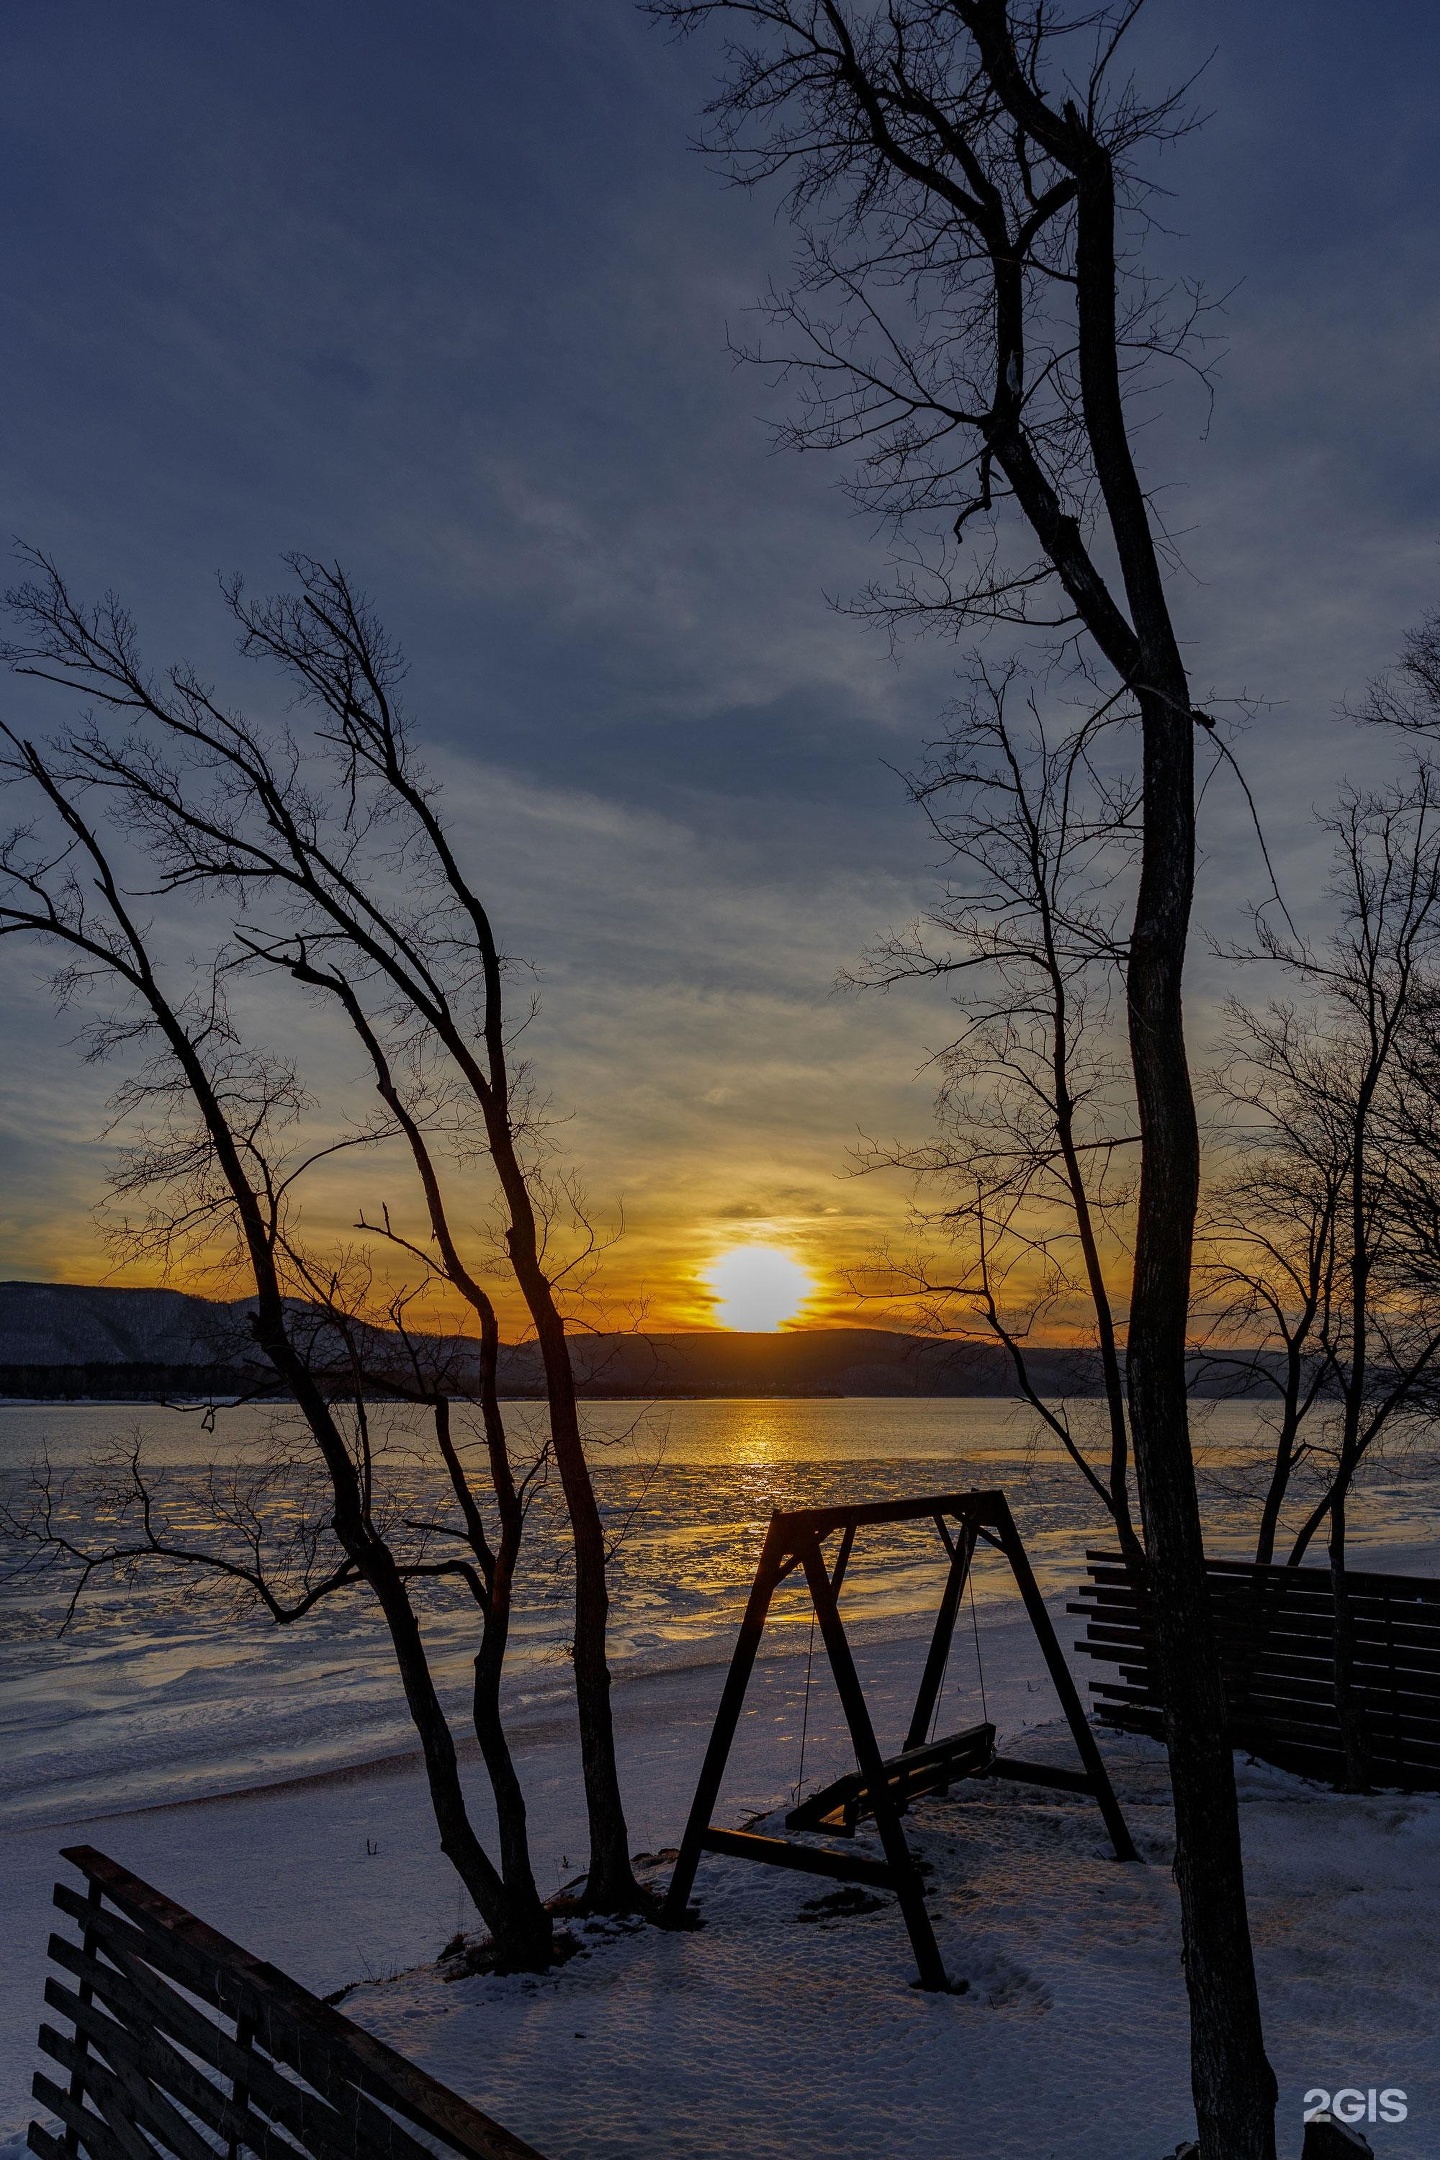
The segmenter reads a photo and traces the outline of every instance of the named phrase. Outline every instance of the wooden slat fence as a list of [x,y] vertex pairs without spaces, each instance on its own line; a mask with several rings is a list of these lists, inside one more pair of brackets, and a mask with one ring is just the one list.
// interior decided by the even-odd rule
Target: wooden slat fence
[[63,1851],[88,1884],[87,1894],[57,1883],[53,1902],[77,1928],[78,1937],[51,1935],[48,1955],[64,1978],[47,1978],[44,2001],[70,2028],[42,2025],[38,2044],[61,2074],[36,2073],[33,2095],[64,2126],[60,2134],[32,2122],[27,2141],[39,2160],[143,2160],[237,2160],[242,2152],[269,2160],[540,2160],[534,2149],[302,1988],[91,1847]]
[[[1317,1779],[1337,1781],[1344,1768],[1335,1704],[1333,1596],[1329,1569],[1272,1567],[1210,1558],[1206,1563],[1222,1658],[1233,1744],[1266,1761]],[[1369,1737],[1374,1782],[1412,1790],[1440,1790],[1440,1581],[1356,1570],[1346,1572],[1354,1636],[1354,1693]],[[1119,1553],[1087,1553],[1089,1579],[1068,1611],[1089,1623],[1077,1649],[1118,1673],[1090,1684],[1101,1719],[1112,1727],[1159,1736],[1160,1708],[1151,1670],[1149,1617]]]

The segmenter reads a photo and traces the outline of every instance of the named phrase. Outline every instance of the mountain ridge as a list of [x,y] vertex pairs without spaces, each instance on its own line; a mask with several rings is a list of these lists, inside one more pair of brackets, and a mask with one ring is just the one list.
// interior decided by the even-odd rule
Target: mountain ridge
[[[571,1338],[577,1385],[586,1398],[825,1396],[1014,1397],[1018,1391],[1009,1357],[999,1344],[870,1328],[830,1328],[760,1334],[713,1330],[593,1334],[577,1330]],[[274,1389],[269,1370],[254,1349],[247,1322],[254,1300],[212,1301],[178,1290],[0,1281],[0,1397],[36,1399],[129,1398],[242,1393]],[[1092,1351],[1039,1346],[1028,1353],[1035,1384],[1046,1395],[1093,1396],[1100,1394],[1099,1362]],[[534,1398],[544,1391],[538,1347],[532,1342],[501,1346],[500,1384],[505,1396]],[[474,1371],[474,1341],[459,1336],[424,1338],[425,1346],[460,1392]],[[379,1372],[392,1355],[399,1338],[371,1329]]]

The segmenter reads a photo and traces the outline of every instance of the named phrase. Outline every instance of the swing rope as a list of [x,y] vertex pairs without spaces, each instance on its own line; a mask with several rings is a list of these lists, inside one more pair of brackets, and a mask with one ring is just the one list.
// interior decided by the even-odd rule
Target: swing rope
[[798,1802],[803,1785],[809,1709],[810,1703],[816,1616],[812,1609],[802,1718],[802,1727],[797,1780],[792,1792],[792,1801]]
[[[980,1642],[973,1586],[973,1567],[967,1569],[967,1588],[970,1604],[979,1688],[982,1704],[982,1720],[988,1724],[988,1704],[985,1684],[983,1658]],[[938,1725],[940,1709],[948,1676],[949,1658],[948,1651],[931,1719],[929,1738],[933,1743]]]
[[982,1719],[985,1724],[989,1724],[983,1664],[983,1656],[981,1650],[973,1587],[973,1569],[968,1572],[967,1579],[977,1666],[977,1671],[982,1702]]
[[[812,1686],[816,1615],[812,1609],[809,1633],[797,1778],[792,1790],[792,1801],[798,1803],[804,1783],[809,1714]],[[983,1723],[989,1724],[987,1695],[974,1589],[973,1566],[966,1569],[966,1586],[969,1600]],[[948,1675],[949,1657],[947,1653],[932,1714],[929,1738],[934,1740]]]

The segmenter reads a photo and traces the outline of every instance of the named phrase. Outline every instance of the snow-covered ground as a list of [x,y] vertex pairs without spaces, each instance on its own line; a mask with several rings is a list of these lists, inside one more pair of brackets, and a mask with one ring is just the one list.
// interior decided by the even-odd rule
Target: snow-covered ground
[[[547,1979],[441,1979],[434,1954],[471,1916],[438,1850],[416,1766],[405,1758],[242,1795],[7,1833],[0,1840],[0,2136],[24,2123],[57,1846],[94,1843],[317,1991],[356,1984],[344,2009],[557,2159],[883,2154],[1009,2160],[1161,2160],[1190,2130],[1186,2026],[1164,1763],[1144,1742],[1105,1742],[1144,1866],[1117,1866],[1091,1803],[1035,1788],[975,1783],[911,1813],[910,1833],[929,1862],[937,1934],[964,1995],[928,1996],[913,1989],[909,1946],[891,1900],[848,1915],[824,1909],[828,1885],[718,1859],[703,1862],[696,1894],[706,1925],[694,1934],[596,1927],[578,1956]],[[1408,2120],[1365,2127],[1377,2153],[1413,2160],[1440,2155],[1440,1798],[1345,1799],[1269,1769],[1241,1765],[1244,1835],[1267,2036],[1281,2086],[1281,2153],[1299,2153],[1302,2096],[1309,2087],[1404,2088]],[[656,1854],[676,1842],[723,1675],[711,1664],[628,1680],[615,1693],[634,1849]],[[788,1802],[797,1774],[806,1659],[792,1652],[761,1661],[722,1804],[735,1824]],[[987,1707],[1011,1749],[1066,1760],[1067,1739],[1027,1627],[988,1610],[981,1631]],[[547,1710],[518,1735],[541,1882],[558,1888],[584,1857],[571,1723]],[[873,1640],[860,1653],[883,1742],[895,1743],[919,1660],[915,1640]],[[805,1763],[807,1782],[849,1766],[832,1697],[817,1664]],[[979,1717],[978,1674],[957,1650],[943,1723]]]

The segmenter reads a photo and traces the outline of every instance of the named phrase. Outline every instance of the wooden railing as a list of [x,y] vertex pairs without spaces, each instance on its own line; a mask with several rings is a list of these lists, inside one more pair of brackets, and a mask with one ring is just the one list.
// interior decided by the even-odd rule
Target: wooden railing
[[47,1978],[44,2001],[71,2029],[41,2025],[39,2048],[60,2068],[63,2083],[37,2072],[33,2094],[63,2126],[60,2134],[32,2122],[27,2141],[39,2160],[150,2160],[237,2160],[242,2150],[262,2160],[433,2160],[452,2153],[466,2160],[540,2160],[528,2145],[271,1966],[254,1957],[91,1847],[62,1852],[88,1883],[88,1895],[57,1883],[53,1902],[77,1927],[79,1939],[53,1934],[48,1954],[65,1978]]
[[[1329,1568],[1290,1568],[1211,1559],[1206,1564],[1218,1635],[1233,1744],[1263,1760],[1318,1779],[1336,1780],[1345,1768],[1335,1704],[1333,1596]],[[1374,1783],[1417,1790],[1440,1790],[1440,1581],[1353,1570],[1346,1577],[1354,1647],[1353,1696],[1363,1724]],[[1119,1553],[1090,1552],[1089,1580],[1068,1610],[1089,1623],[1077,1650],[1118,1670],[1118,1678],[1091,1682],[1100,1718],[1113,1727],[1159,1736],[1162,1716],[1151,1663],[1149,1614]]]

